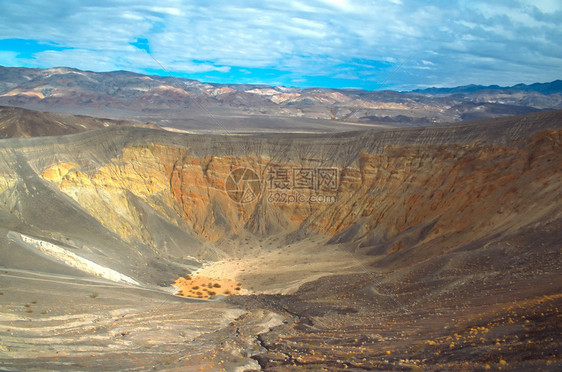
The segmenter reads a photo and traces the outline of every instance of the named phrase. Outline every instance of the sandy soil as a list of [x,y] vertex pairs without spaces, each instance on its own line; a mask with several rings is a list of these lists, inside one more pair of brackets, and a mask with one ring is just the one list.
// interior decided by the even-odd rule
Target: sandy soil
[[188,275],[178,278],[172,286],[177,288],[176,294],[187,297],[208,299],[218,295],[229,296],[235,294],[240,294],[242,289],[240,283],[228,278],[217,278],[198,275]]
[[[246,256],[206,264],[190,276],[189,283],[185,284],[184,294],[189,293],[189,287],[207,285],[210,279],[218,283],[232,294],[290,294],[296,292],[301,285],[327,275],[347,273],[365,273],[365,264],[377,258],[369,257],[365,260],[352,255],[341,246],[337,245],[325,245],[325,240],[307,240],[281,248],[267,241],[262,244],[265,248]],[[240,290],[234,289],[240,286]]]

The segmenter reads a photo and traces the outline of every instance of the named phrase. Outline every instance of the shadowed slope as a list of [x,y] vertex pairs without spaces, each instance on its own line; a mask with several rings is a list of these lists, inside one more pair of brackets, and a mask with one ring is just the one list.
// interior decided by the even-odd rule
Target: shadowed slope
[[149,126],[120,120],[114,120],[64,114],[59,114],[36,111],[13,107],[0,106],[0,138],[23,137],[57,136],[82,132],[89,130],[119,125],[124,126]]

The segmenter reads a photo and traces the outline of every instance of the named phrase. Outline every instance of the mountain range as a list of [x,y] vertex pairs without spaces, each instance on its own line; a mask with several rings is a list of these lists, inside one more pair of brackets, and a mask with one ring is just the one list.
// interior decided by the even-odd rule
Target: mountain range
[[430,88],[413,90],[412,92],[431,94],[440,94],[463,93],[472,93],[480,91],[513,91],[536,92],[545,95],[558,94],[562,94],[562,80],[556,80],[548,83],[535,83],[527,85],[522,83],[511,86],[505,86],[491,85],[487,86],[479,85],[470,85],[448,88]]
[[213,84],[173,77],[150,76],[121,71],[102,73],[65,68],[35,69],[0,67],[0,105],[13,106],[43,111],[53,111],[107,118],[133,120],[140,123],[151,122],[162,127],[171,127],[175,129],[220,132],[290,131],[295,132],[328,132],[383,127],[422,126],[513,115],[562,108],[562,93],[559,80],[546,84],[518,85],[508,88],[471,86],[447,89],[439,88],[408,92],[286,87],[258,85]]

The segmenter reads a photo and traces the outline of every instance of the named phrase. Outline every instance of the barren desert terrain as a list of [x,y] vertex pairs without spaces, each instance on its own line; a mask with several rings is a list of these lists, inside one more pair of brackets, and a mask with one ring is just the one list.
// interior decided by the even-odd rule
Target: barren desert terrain
[[529,370],[554,371],[562,369],[560,350],[562,287],[561,269],[562,112],[547,111],[523,115],[438,126],[376,129],[326,134],[286,133],[231,135],[181,133],[152,128],[115,125],[63,136],[0,139],[0,367],[4,370],[219,370],[230,371],[353,370]]

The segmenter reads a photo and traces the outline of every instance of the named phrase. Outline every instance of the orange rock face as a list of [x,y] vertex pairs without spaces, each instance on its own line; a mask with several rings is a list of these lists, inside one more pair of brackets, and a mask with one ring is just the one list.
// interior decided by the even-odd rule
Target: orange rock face
[[[268,153],[257,156],[194,156],[187,147],[153,144],[142,146],[125,147],[118,158],[92,172],[83,171],[75,164],[60,164],[45,170],[42,176],[50,180],[122,237],[143,239],[142,227],[127,202],[126,192],[142,199],[171,221],[175,212],[189,225],[198,236],[211,241],[248,231],[258,234],[266,234],[273,231],[319,233],[334,237],[334,242],[351,242],[368,250],[399,250],[416,245],[439,241],[442,246],[462,244],[463,239],[471,240],[518,226],[534,218],[541,218],[553,212],[560,187],[561,131],[542,131],[524,142],[504,146],[473,143],[465,145],[389,145],[379,154],[364,152],[351,163],[330,165],[337,171],[336,187],[330,190],[321,190],[272,187],[271,168],[282,168],[292,173],[301,168],[317,170],[310,161],[289,160],[283,163],[273,163]],[[260,177],[260,193],[249,203],[235,203],[225,191],[225,179],[236,168],[250,168]],[[293,177],[287,182],[296,182]]]

